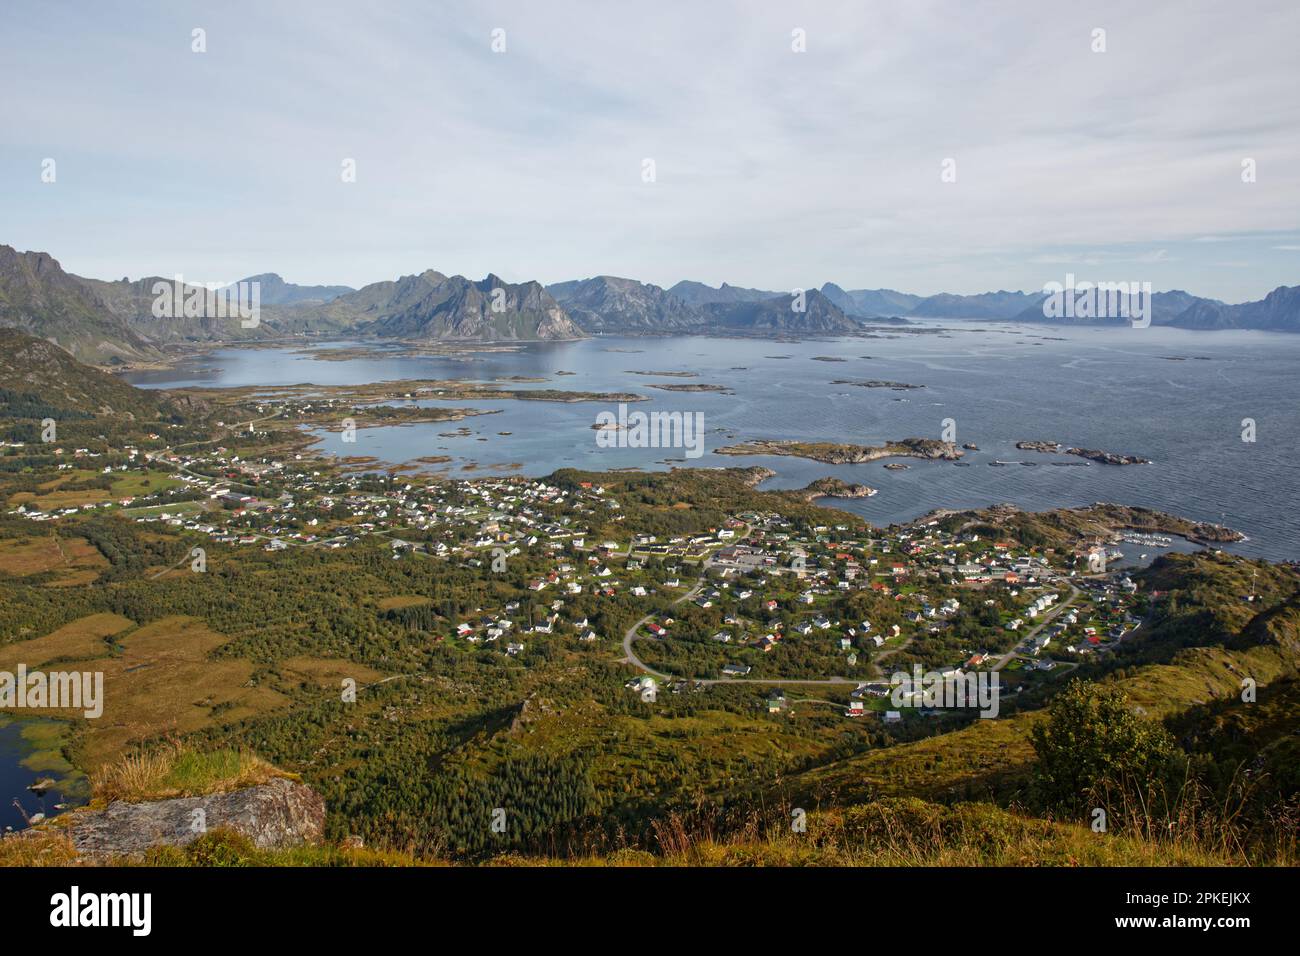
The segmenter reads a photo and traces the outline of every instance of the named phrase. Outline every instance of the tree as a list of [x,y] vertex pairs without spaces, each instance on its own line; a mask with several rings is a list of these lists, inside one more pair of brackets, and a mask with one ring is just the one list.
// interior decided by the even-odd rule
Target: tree
[[1174,780],[1182,761],[1173,737],[1158,723],[1140,716],[1119,688],[1077,680],[1051,702],[1047,721],[1035,726],[1030,737],[1038,758],[1034,781],[1045,805],[1072,812],[1084,810],[1109,794],[1128,793],[1159,787]]

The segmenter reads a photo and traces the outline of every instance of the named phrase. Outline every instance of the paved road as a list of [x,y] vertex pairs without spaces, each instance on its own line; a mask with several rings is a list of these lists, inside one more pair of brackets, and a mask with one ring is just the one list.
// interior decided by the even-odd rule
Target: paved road
[[256,424],[278,418],[284,410],[278,410],[272,414],[251,420],[245,424],[237,423],[224,426],[225,433],[211,439],[189,442],[170,447],[168,451],[174,452],[180,449],[200,445],[212,444],[236,433],[240,429],[246,427],[250,430]]
[[[839,677],[824,679],[792,679],[740,678],[706,679],[692,681],[706,686],[732,684],[793,685],[813,685],[856,686],[860,681]],[[658,671],[648,666],[635,655],[632,643],[640,636],[637,631],[652,619],[658,616],[658,612],[646,615],[625,631],[623,641],[624,660],[645,673],[664,681],[693,679],[679,677]],[[675,606],[695,597],[703,587],[706,578],[702,575],[690,590],[671,603]]]
[[1067,599],[1045,614],[1040,622],[1023,636],[1017,644],[994,664],[992,670],[996,671],[1001,669],[1015,657],[1022,652],[1020,648],[1027,647],[1029,643],[1041,630],[1069,607],[1081,594],[1080,590],[1071,582],[1063,578],[1058,578],[1053,583],[1064,584],[1069,588],[1071,593]]
[[876,665],[881,674],[885,673],[878,666],[882,661],[886,660],[894,655],[910,646],[918,635],[918,632],[913,631],[902,643],[895,647],[886,650],[872,659],[872,663]]
[[[645,616],[632,625],[625,633],[623,640],[623,649],[626,661],[642,671],[662,680],[673,680],[677,678],[650,668],[635,655],[633,648],[633,642],[638,636],[637,631],[652,619],[658,616],[658,611]],[[691,589],[672,602],[673,607],[695,597],[701,591],[706,579],[702,574],[697,580]]]

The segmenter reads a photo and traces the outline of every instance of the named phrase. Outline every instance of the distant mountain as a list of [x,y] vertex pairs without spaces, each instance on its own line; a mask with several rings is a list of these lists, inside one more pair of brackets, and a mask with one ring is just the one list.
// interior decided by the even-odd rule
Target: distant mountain
[[1174,325],[1179,317],[1191,309],[1198,308],[1204,305],[1223,305],[1219,301],[1195,296],[1181,290],[1173,290],[1166,292],[1157,292],[1152,295],[1152,325]]
[[[104,364],[156,361],[177,350],[226,342],[302,336],[370,336],[453,341],[521,341],[582,338],[586,333],[675,334],[713,330],[822,335],[858,333],[864,323],[903,323],[908,317],[1044,323],[1041,293],[1002,291],[971,295],[943,294],[921,297],[888,289],[846,290],[832,282],[806,293],[807,310],[791,311],[792,294],[727,285],[716,288],[686,279],[667,289],[633,279],[604,276],[558,283],[546,288],[534,281],[511,285],[493,274],[478,282],[430,270],[353,290],[346,286],[299,286],[269,272],[248,278],[259,283],[261,313],[256,324],[203,307],[186,316],[183,309],[159,310],[160,290],[175,289],[174,280],[160,277],[104,281],[68,274],[50,255],[0,245],[0,327],[16,328],[59,345],[83,361]],[[1300,332],[1300,288],[1280,286],[1261,301],[1231,305],[1176,290],[1154,294],[1152,323],[1190,329],[1259,329]],[[204,290],[190,284],[180,288],[180,298],[190,305]]]
[[1213,300],[1199,300],[1168,323],[1176,327],[1191,329],[1254,329],[1295,332],[1300,331],[1300,286],[1287,287],[1283,286],[1272,291],[1262,300],[1234,305],[1229,305]]
[[794,311],[794,296],[790,294],[780,295],[762,300],[731,303],[722,302],[706,305],[703,309],[708,325],[729,329],[757,332],[774,332],[794,334],[845,334],[860,331],[861,325],[847,315],[826,296],[816,289],[804,293],[804,311]]
[[688,305],[696,307],[717,304],[731,304],[761,301],[771,299],[782,293],[737,287],[723,283],[720,288],[715,289],[702,283],[686,280],[679,282],[666,291]]
[[118,415],[141,421],[166,420],[180,417],[183,411],[165,392],[135,388],[111,374],[81,363],[59,346],[16,329],[0,328],[0,417],[38,420],[48,417],[56,420],[94,415]]
[[545,287],[579,327],[588,332],[609,333],[683,332],[698,328],[703,321],[703,314],[661,287],[630,279],[607,276],[598,276],[590,279],[563,282]]
[[260,304],[268,306],[295,304],[305,302],[328,302],[340,296],[355,290],[348,286],[306,286],[289,283],[276,273],[266,273],[248,277],[240,281],[249,283],[254,282],[259,283]]
[[[1202,299],[1180,290],[1172,290],[1168,292],[1156,292],[1151,295],[1151,325],[1174,325],[1179,317],[1189,309],[1203,305],[1223,305],[1216,300]],[[1049,318],[1044,315],[1042,296],[1039,300],[1015,317],[1014,321],[1079,325],[1127,325],[1132,319],[1119,316],[1111,316],[1099,318],[1087,318],[1071,317]]]
[[555,300],[536,280],[513,285],[492,274],[477,283],[459,275],[449,277],[430,269],[418,275],[405,276],[395,281],[375,283],[339,297],[319,308],[299,306],[296,313],[284,313],[283,318],[318,315],[340,326],[352,325],[361,334],[412,339],[493,341],[508,340],[573,339],[586,337]]
[[[805,312],[793,311],[794,295],[725,285],[715,289],[697,282],[682,281],[669,290],[630,279],[601,276],[591,279],[559,283],[547,287],[581,327],[589,331],[633,334],[698,332],[712,330],[766,332],[793,334],[830,334],[859,332],[860,326],[829,296],[813,288],[804,294]],[[905,321],[900,319],[877,319],[884,322]]]
[[978,319],[985,320],[1003,320],[1017,318],[1029,308],[1038,304],[1044,298],[1042,293],[1031,294],[1018,291],[1000,291],[971,295],[962,295],[943,293],[922,299],[906,314],[917,317]]
[[[215,292],[212,296],[213,308],[209,309],[207,288],[182,282],[177,295],[176,279],[153,276],[132,281],[125,278],[113,282],[77,277],[78,281],[93,294],[106,310],[157,349],[173,346],[191,346],[222,342],[260,339],[277,331],[272,324],[261,324],[269,318],[259,314],[257,327],[245,327],[235,313],[215,309]],[[155,314],[161,290],[168,290],[169,307]],[[202,302],[196,315],[184,315],[187,301]]]
[[[1227,304],[1218,300],[1198,297],[1181,290],[1153,293],[1151,325],[1200,330],[1248,329],[1296,332],[1300,330],[1300,287],[1283,287],[1274,290],[1261,300],[1237,304]],[[1082,319],[1078,318],[1046,319],[1043,314],[1041,302],[1037,302],[1014,317],[1017,321],[1099,325],[1128,324],[1127,318]]]
[[[581,338],[583,334],[539,283],[509,284],[491,275],[480,283],[434,272],[371,285],[355,292],[344,286],[296,286],[271,273],[250,277],[260,283],[261,311],[256,324],[245,325],[243,317],[203,306],[187,317],[183,305],[207,290],[183,284],[175,296],[175,280],[161,277],[104,281],[69,274],[47,253],[24,252],[0,244],[0,327],[17,328],[55,343],[85,362],[105,364],[161,360],[169,349],[306,334],[321,336],[347,334],[485,340],[515,340]],[[492,311],[492,290],[501,288],[501,312]],[[177,300],[172,308],[159,308],[160,295]]]
[[921,296],[905,293],[890,289],[864,290],[850,290],[848,293],[863,312],[875,315],[906,315],[922,300]]
[[878,319],[907,315],[923,298],[889,289],[846,291],[834,283],[827,282],[823,285],[821,292],[849,316]]
[[0,244],[0,326],[17,328],[53,341],[83,361],[104,364],[160,360],[166,347],[263,338],[282,331],[265,315],[257,327],[245,327],[238,316],[212,313],[184,316],[184,300],[207,291],[190,283],[181,285],[178,305],[159,316],[155,312],[159,289],[176,290],[175,279],[159,277],[106,281],[81,277],[64,271],[58,262],[46,253],[18,251]]
[[130,327],[126,319],[115,311],[85,280],[65,272],[55,259],[43,252],[18,252],[8,245],[0,245],[0,327],[16,328],[51,341],[81,358],[95,362],[154,359],[161,355],[155,345]]

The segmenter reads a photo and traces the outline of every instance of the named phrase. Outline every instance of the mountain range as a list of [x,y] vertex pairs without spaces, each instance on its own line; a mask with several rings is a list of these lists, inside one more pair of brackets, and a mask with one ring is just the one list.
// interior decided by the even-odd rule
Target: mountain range
[[[257,283],[260,295],[260,319],[254,324],[202,310],[190,315],[157,314],[157,290],[176,281],[161,277],[106,281],[69,274],[46,252],[22,252],[0,244],[0,327],[16,328],[56,343],[86,362],[113,364],[158,361],[177,349],[225,342],[258,341],[289,337],[373,337],[413,341],[495,342],[578,339],[592,334],[651,335],[702,333],[773,335],[847,335],[875,326],[908,324],[909,318],[1083,324],[1122,324],[1123,319],[1045,319],[1042,294],[1003,290],[972,295],[942,293],[923,297],[886,288],[847,290],[831,282],[798,293],[683,281],[667,289],[630,278],[603,275],[544,286],[536,281],[510,283],[491,273],[480,281],[430,270],[354,289],[341,285],[296,285],[271,272],[252,276],[240,283]],[[1277,288],[1262,300],[1234,305],[1176,290],[1152,295],[1152,324],[1189,329],[1253,329],[1300,332],[1300,286]],[[183,298],[203,294],[201,286],[183,285]]]
[[589,279],[559,283],[546,287],[584,331],[595,333],[638,334],[678,334],[690,332],[721,331],[795,335],[850,334],[861,330],[863,324],[818,290],[809,290],[801,294],[745,289],[724,284],[717,290],[698,282],[681,282],[668,290],[632,279],[598,275]]
[[430,269],[417,275],[404,276],[396,280],[374,283],[339,296],[322,305],[301,303],[273,314],[272,321],[297,321],[305,326],[317,319],[339,328],[351,328],[360,334],[416,340],[498,341],[582,338],[584,334],[539,282],[511,284],[492,274],[476,282],[461,276],[447,276]]

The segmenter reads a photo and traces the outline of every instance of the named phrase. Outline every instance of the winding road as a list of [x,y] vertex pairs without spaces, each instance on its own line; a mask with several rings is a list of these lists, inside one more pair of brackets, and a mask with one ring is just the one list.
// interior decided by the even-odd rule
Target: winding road
[[1041,630],[1069,607],[1081,594],[1080,590],[1071,582],[1063,578],[1057,578],[1054,583],[1066,585],[1071,590],[1069,597],[1045,614],[1040,622],[1023,636],[1012,649],[998,659],[991,669],[995,671],[1000,670],[1019,654],[1030,652],[1021,650],[1027,647],[1032,640]]
[[[657,612],[646,615],[626,630],[623,639],[624,662],[628,663],[647,674],[663,681],[686,680],[706,686],[732,684],[857,686],[861,681],[839,677],[824,679],[730,678],[718,679],[698,679],[684,678],[664,673],[651,668],[636,656],[633,647],[634,641],[640,637],[638,630],[659,614]],[[703,587],[706,577],[700,576],[692,588],[672,602],[672,607],[695,597]]]

